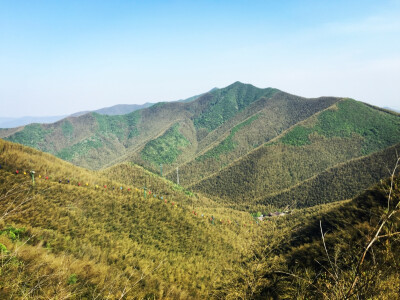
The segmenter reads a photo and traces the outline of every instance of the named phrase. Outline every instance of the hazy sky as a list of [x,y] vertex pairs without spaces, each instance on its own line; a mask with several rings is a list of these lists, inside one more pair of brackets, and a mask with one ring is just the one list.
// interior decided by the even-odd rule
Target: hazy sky
[[72,1],[16,1],[0,0],[0,117],[61,115],[113,105],[176,100],[207,91],[214,87],[224,87],[238,80],[260,87],[274,87],[293,94],[309,97],[328,96],[346,96],[377,105],[400,109],[400,1],[250,1],[221,0],[207,1]]

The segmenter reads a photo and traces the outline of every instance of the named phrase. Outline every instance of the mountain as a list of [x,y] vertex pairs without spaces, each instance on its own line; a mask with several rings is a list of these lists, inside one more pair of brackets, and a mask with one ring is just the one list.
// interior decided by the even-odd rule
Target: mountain
[[[53,154],[60,158],[89,169],[100,169],[130,162],[141,166],[150,171],[160,174],[175,182],[178,174],[180,186],[209,196],[218,201],[243,210],[264,209],[272,205],[276,207],[291,205],[306,206],[353,197],[362,190],[385,176],[383,168],[373,163],[378,160],[384,165],[391,165],[393,153],[389,149],[400,142],[400,116],[396,113],[347,98],[324,97],[309,99],[288,94],[273,88],[260,89],[249,84],[236,82],[224,88],[213,90],[190,102],[178,102],[158,103],[147,108],[123,115],[110,116],[91,113],[78,117],[65,119],[53,124],[32,124],[14,131],[2,130],[0,135],[7,140],[24,144]],[[318,186],[323,181],[324,198],[317,196]],[[340,175],[343,180],[332,180],[334,174]],[[346,187],[346,181],[353,182],[352,188]],[[335,190],[340,191],[334,196],[329,194]],[[301,199],[299,195],[307,195],[307,199]],[[367,170],[362,177],[360,170]]]
[[[177,102],[159,103],[145,109],[118,116],[109,116],[92,113],[75,118],[68,118],[49,125],[34,124],[26,126],[18,132],[11,134],[2,131],[3,138],[37,148],[84,167],[99,168],[123,161],[133,161],[153,171],[159,171],[159,164],[162,164],[166,174],[182,163],[189,162],[227,138],[226,149],[222,149],[223,154],[236,148],[230,156],[226,156],[226,163],[245,154],[254,147],[267,141],[289,127],[336,102],[339,98],[306,99],[287,94],[271,88],[261,89],[237,82],[227,87],[207,93],[195,100],[187,103]],[[245,131],[251,132],[237,147],[232,138],[232,129],[237,137],[246,135]],[[240,129],[247,129],[241,134]],[[161,153],[156,149],[161,148]]]
[[[293,210],[283,217],[271,217],[260,221],[243,212],[232,209],[199,194],[194,194],[169,181],[130,163],[118,164],[98,172],[82,169],[51,155],[28,147],[0,140],[0,255],[1,259],[0,296],[6,299],[39,299],[55,296],[59,298],[127,298],[222,299],[314,298],[318,294],[331,299],[336,295],[350,294],[353,298],[368,299],[381,298],[396,299],[399,284],[398,269],[400,246],[397,236],[400,223],[398,214],[392,213],[388,222],[382,223],[388,214],[399,210],[399,177],[384,181],[353,199]],[[378,229],[382,227],[379,237],[360,264],[366,246]],[[35,186],[31,182],[30,170],[35,170]],[[147,187],[145,197],[143,185]],[[394,187],[388,198],[390,187]]]
[[[181,177],[181,183],[185,185],[190,185],[214,173],[217,173],[233,161],[243,156],[252,151],[257,147],[271,140],[288,128],[299,122],[328,107],[341,99],[330,97],[324,97],[316,99],[307,99],[295,96],[282,92],[276,92],[269,98],[263,97],[258,100],[231,119],[207,135],[203,140],[199,141],[198,151],[193,159],[179,166]],[[172,173],[168,178],[172,179]]]
[[[4,117],[0,117],[0,129],[5,128],[12,128],[26,125],[34,123],[53,123],[58,121],[67,117],[65,114],[61,116],[50,116],[36,117],[28,116],[17,118]],[[122,115],[130,113],[134,111],[146,108],[156,104],[147,102],[143,104],[120,104],[91,111],[83,111],[71,114],[69,117],[77,117],[92,112],[97,113],[103,115]],[[195,100],[203,94],[190,97],[186,99],[176,100],[178,102],[190,102]],[[213,88],[211,91],[217,90],[217,88]]]
[[[395,211],[399,209],[398,176],[386,181],[397,161],[400,148],[400,115],[347,98],[324,97],[309,99],[288,94],[272,88],[262,89],[237,82],[228,87],[210,92],[191,102],[160,103],[125,115],[110,116],[93,113],[67,118],[52,124],[33,124],[21,128],[0,130],[1,135],[29,146],[0,140],[0,274],[0,295],[5,298],[103,298],[246,299],[334,297],[348,294],[355,299],[395,298],[399,287],[398,272],[400,245],[397,238],[400,221]],[[360,265],[363,253],[378,229],[382,228],[380,235]],[[29,173],[36,171],[34,187]],[[61,159],[30,147],[57,154]],[[181,184],[176,184],[177,168]],[[272,215],[261,220],[255,216]]]
[[[289,199],[293,199],[301,197],[287,198],[287,194],[281,191],[292,188],[316,176],[325,172],[333,172],[329,169],[350,161],[355,158],[363,157],[385,149],[400,142],[400,117],[396,114],[381,110],[350,99],[341,99],[340,101],[293,126],[265,144],[255,149],[244,156],[206,178],[188,184],[192,189],[218,197],[237,205],[249,205],[256,202],[261,203],[263,198],[266,204],[274,198],[273,205],[286,205]],[[352,171],[346,170],[348,177],[359,177],[363,169],[371,172],[369,176],[376,179],[386,177],[384,168],[392,163],[393,151],[384,153],[379,159],[384,165],[377,168],[373,167],[374,159],[358,160],[360,164],[367,163],[366,167],[350,164]],[[377,181],[366,180],[363,184],[352,181],[359,190]],[[329,188],[324,184],[321,189],[327,188],[333,190],[345,188],[345,182],[341,182],[338,186]],[[320,197],[317,203],[325,201]],[[318,193],[318,188],[314,186],[314,191]],[[181,167],[183,173],[186,167]],[[296,188],[296,194],[301,192]],[[199,178],[194,175],[190,178]],[[330,183],[335,185],[335,180]],[[340,171],[336,170],[341,173],[346,167]],[[280,192],[282,197],[277,196]],[[354,196],[354,193],[347,196]],[[305,199],[300,201],[309,201]]]
[[153,103],[147,103],[149,102],[142,104],[120,104],[109,107],[107,107],[92,111],[83,111],[75,113],[70,115],[70,117],[78,117],[92,112],[97,113],[103,115],[111,115],[109,116],[118,115],[122,115],[130,113],[134,111],[149,107],[155,104]]

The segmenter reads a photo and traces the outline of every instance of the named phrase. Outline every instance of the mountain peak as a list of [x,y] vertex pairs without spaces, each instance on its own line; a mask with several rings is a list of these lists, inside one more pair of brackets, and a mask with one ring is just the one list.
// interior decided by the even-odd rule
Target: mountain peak
[[247,86],[252,86],[249,84],[243,83],[239,81],[235,81],[235,82],[228,86],[227,87],[227,88],[232,87]]

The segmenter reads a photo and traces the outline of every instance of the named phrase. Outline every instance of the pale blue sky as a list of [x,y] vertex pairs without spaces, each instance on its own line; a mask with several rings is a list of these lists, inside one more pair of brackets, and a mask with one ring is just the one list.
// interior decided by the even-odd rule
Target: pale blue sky
[[305,97],[331,96],[347,96],[372,104],[400,109],[400,1],[206,1],[39,1],[0,1],[0,117],[61,115],[113,105],[175,100],[188,97],[218,87],[225,87],[236,80],[262,87],[273,87]]

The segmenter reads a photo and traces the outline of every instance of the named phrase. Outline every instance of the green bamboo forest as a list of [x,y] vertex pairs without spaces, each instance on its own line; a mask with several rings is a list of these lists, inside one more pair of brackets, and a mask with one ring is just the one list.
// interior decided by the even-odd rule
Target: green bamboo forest
[[0,129],[0,299],[398,299],[400,290],[399,268],[400,264],[400,114],[349,98],[333,97],[304,98],[273,88],[261,88],[239,82],[179,101],[150,104],[136,110],[116,115],[93,112],[67,117],[51,124],[32,124],[9,129]]

